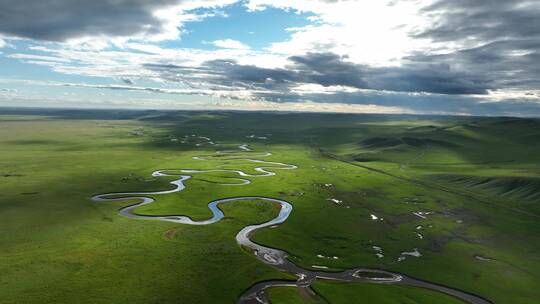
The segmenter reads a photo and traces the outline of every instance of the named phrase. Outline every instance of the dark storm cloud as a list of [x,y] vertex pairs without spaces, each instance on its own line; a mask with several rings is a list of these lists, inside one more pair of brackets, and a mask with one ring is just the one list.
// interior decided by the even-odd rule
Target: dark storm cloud
[[146,67],[160,72],[162,77],[170,81],[178,81],[188,84],[198,82],[206,82],[212,85],[250,89],[262,89],[285,92],[300,84],[316,84],[324,86],[345,86],[360,89],[367,89],[406,92],[423,92],[443,94],[485,94],[489,86],[488,82],[479,77],[452,71],[449,65],[443,64],[436,65],[430,64],[407,65],[400,67],[373,67],[347,62],[347,58],[330,53],[309,53],[303,56],[293,56],[289,58],[291,64],[282,69],[274,69],[262,68],[251,65],[241,65],[232,60],[217,60],[206,62],[199,68],[192,68],[170,65],[147,65]]
[[490,86],[488,82],[484,77],[451,70],[451,65],[443,64],[433,64],[408,64],[401,67],[389,68],[373,68],[370,72],[370,89],[406,92],[423,92],[452,95],[459,94],[486,94]]
[[437,62],[441,64],[446,64],[461,69],[466,69],[474,72],[477,76],[485,81],[490,83],[493,88],[498,89],[510,88],[529,89],[538,89],[540,86],[540,51],[540,39],[529,39],[525,40],[511,40],[497,41],[476,47],[457,51],[452,53],[438,55],[416,54],[406,59],[416,63]]
[[127,36],[139,33],[155,34],[162,31],[162,21],[151,14],[155,9],[177,4],[182,0],[89,0],[0,0],[0,33],[9,36],[15,36],[40,40],[61,41],[82,36],[108,35],[115,36]]
[[300,75],[303,75],[304,82],[315,83],[325,86],[340,85],[361,88],[365,88],[369,86],[364,78],[365,74],[365,70],[367,67],[350,63],[345,61],[346,57],[341,57],[335,54],[329,53],[309,53],[304,56],[293,56],[288,59],[294,63],[291,68],[297,70]]
[[426,38],[440,42],[463,43],[470,46],[447,54],[434,55],[418,53],[407,58],[414,63],[432,63],[447,64],[455,69],[468,71],[482,77],[496,89],[525,89],[536,90],[540,88],[540,27],[540,1],[534,0],[507,1],[503,0],[482,0],[474,1],[462,0],[444,1],[440,0],[423,9],[423,13],[434,21],[432,25],[421,31],[413,34],[414,37]]
[[484,41],[507,39],[529,39],[533,37],[540,38],[540,2],[536,0],[520,0],[516,1],[500,0],[454,0],[450,1],[440,0],[423,9],[426,15],[434,17],[436,21],[433,26],[416,34],[417,37],[428,37],[440,41],[454,41],[464,39],[470,39]]

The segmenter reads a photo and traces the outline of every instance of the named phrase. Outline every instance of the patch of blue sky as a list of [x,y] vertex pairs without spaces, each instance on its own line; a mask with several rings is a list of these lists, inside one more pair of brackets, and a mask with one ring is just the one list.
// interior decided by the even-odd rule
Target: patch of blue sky
[[[215,40],[230,39],[237,40],[256,50],[268,47],[271,43],[283,41],[289,39],[291,34],[287,28],[302,27],[313,23],[307,19],[314,14],[309,13],[300,13],[290,10],[285,10],[274,8],[269,8],[259,11],[249,11],[241,2],[227,7],[219,9],[219,13],[199,21],[194,21],[186,23],[182,29],[183,31],[181,38],[173,41],[166,41],[161,43],[161,47],[172,48],[191,48],[213,50],[217,48],[210,43]],[[213,12],[213,10],[205,9],[198,9],[190,12],[200,15]]]

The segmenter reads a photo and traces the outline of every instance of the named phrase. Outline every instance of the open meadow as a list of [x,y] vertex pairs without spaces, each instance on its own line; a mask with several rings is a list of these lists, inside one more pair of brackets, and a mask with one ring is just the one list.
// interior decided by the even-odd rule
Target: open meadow
[[[285,271],[255,254],[250,245],[240,245],[234,237],[247,225],[264,223],[277,216],[283,206],[264,197],[290,203],[292,210],[283,222],[250,233],[252,242],[286,252],[286,260],[312,275],[316,272],[336,273],[348,269],[364,268],[385,271],[462,291],[491,303],[537,304],[540,298],[540,119],[429,116],[227,112],[2,109],[0,123],[0,303],[236,303],[258,282],[280,280],[294,283],[298,278],[293,271]],[[411,284],[337,281],[315,275],[307,286],[270,286],[263,296],[273,303],[468,303],[454,296]],[[211,201],[239,197],[249,198],[220,204],[224,216],[210,225],[186,225],[183,219],[162,220],[167,216],[184,215],[197,223],[215,216],[208,205]],[[155,201],[135,207],[128,213],[160,220],[122,216],[118,210],[139,203],[142,195]],[[90,199],[97,194],[109,194],[107,202]],[[190,178],[172,185],[182,175]],[[178,191],[155,193],[176,187]]]

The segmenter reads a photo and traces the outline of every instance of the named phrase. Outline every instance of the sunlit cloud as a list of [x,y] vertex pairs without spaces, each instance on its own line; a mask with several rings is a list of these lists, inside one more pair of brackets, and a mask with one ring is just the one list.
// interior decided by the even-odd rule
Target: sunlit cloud
[[247,45],[239,41],[231,39],[223,39],[219,40],[216,40],[211,43],[217,47],[228,49],[247,49],[251,48]]

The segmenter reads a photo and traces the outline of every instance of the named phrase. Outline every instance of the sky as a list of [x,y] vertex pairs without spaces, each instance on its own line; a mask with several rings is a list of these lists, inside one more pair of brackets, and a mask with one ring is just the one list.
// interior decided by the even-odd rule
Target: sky
[[208,0],[204,1],[182,0],[0,0],[0,106],[111,108],[310,111],[323,112],[432,114],[506,116],[540,116],[540,0],[423,0]]

